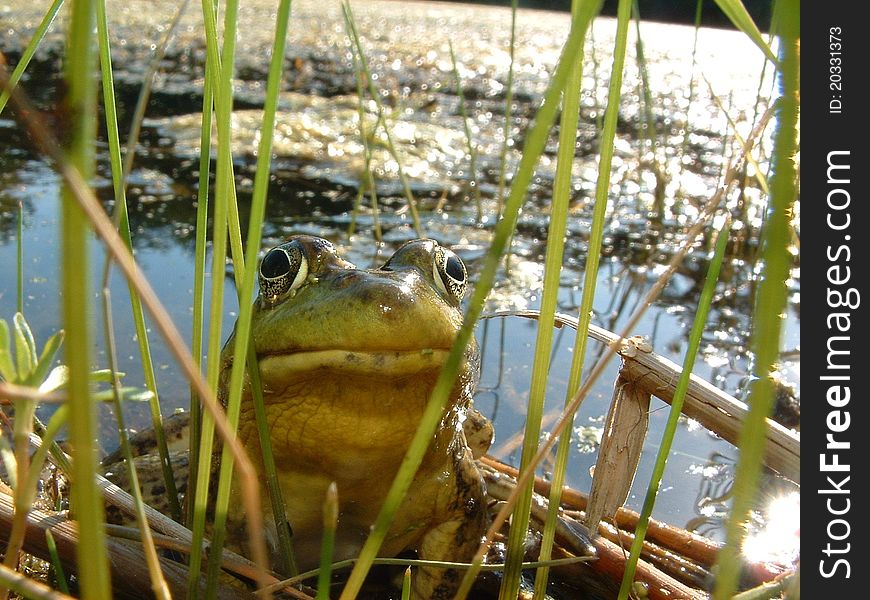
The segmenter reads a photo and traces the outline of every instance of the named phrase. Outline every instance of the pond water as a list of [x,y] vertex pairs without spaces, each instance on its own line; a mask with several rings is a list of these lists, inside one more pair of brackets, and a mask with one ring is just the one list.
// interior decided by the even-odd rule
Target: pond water
[[[618,332],[661,272],[702,200],[714,190],[730,134],[726,118],[696,80],[702,102],[692,105],[686,160],[679,151],[684,136],[678,118],[686,119],[686,55],[692,50],[690,28],[648,28],[643,35],[654,78],[659,142],[653,151],[641,150],[638,95],[625,97],[614,169],[612,207],[597,286],[594,323]],[[344,256],[362,268],[381,264],[399,244],[415,236],[408,214],[401,210],[389,157],[380,158],[379,191],[388,203],[380,218],[386,241],[378,253],[372,239],[373,214],[368,209],[356,218],[357,234],[346,236],[358,167],[348,122],[357,111],[347,88],[326,95],[317,79],[284,96],[284,146],[276,150],[273,188],[264,235],[264,248],[293,233],[317,234],[336,242]],[[181,92],[172,111],[160,104],[146,123],[138,165],[130,180],[130,207],[136,259],[184,335],[191,330],[197,140],[189,142],[200,118]],[[59,180],[52,170],[29,150],[13,121],[2,115],[0,127],[0,315],[9,321],[15,310],[16,221],[18,204],[23,205],[25,294],[24,311],[40,342],[59,327],[58,256]],[[410,169],[413,190],[421,199],[425,234],[458,251],[475,279],[492,227],[492,217],[478,221],[471,196],[456,97],[443,89],[434,95],[435,111],[396,110],[403,161],[424,160],[427,168]],[[743,194],[729,199],[729,207],[741,213],[744,248],[733,253],[709,317],[696,373],[742,399],[751,367],[748,351],[751,316],[752,254],[762,215],[753,178],[745,178]],[[719,540],[736,454],[735,448],[686,418],[682,420],[653,517],[681,527],[691,526]],[[483,371],[475,405],[495,422],[497,437],[491,453],[510,462],[519,461],[517,435],[522,431],[537,324],[517,317],[483,320],[476,333],[483,352]],[[484,215],[492,215],[503,112],[498,113],[504,70],[503,32],[489,22],[506,13],[477,8],[490,38],[478,57],[455,35],[482,158],[478,164]],[[518,226],[510,274],[501,274],[488,309],[538,308],[554,157],[550,151],[544,160]],[[575,316],[579,303],[595,178],[595,124],[606,80],[596,80],[584,106],[575,172],[577,176],[559,298],[559,311]],[[703,251],[690,257],[632,333],[647,336],[654,351],[680,364],[707,264]],[[565,32],[565,15],[537,12],[520,23],[524,45],[518,59],[518,101],[512,126],[515,144],[507,156],[509,170],[516,164],[521,138],[542,89],[541,76],[556,58],[558,32]],[[729,96],[742,129],[751,121],[759,77],[734,62],[760,60],[742,36],[705,31],[699,69]],[[399,105],[416,106],[435,86],[427,81],[451,81],[441,44],[435,56],[396,42],[394,29],[385,26],[383,37],[370,36],[375,73],[397,55],[396,67],[381,85],[401,82]],[[569,484],[586,492],[618,365],[614,361],[584,404],[574,423]],[[115,273],[110,281],[120,365],[128,385],[143,385],[125,282]],[[151,337],[164,413],[187,405],[187,386],[162,342]],[[628,506],[639,510],[668,412],[668,406],[655,398],[651,407],[650,431]],[[573,330],[556,331],[548,397],[548,415],[561,406],[574,343]],[[257,114],[240,112],[236,134],[241,209],[244,217]],[[795,282],[785,323],[783,368],[787,379],[799,384],[799,284]],[[759,536],[771,502],[789,498],[789,508],[776,513],[799,515],[795,487],[769,472],[759,494]],[[238,305],[228,265],[223,329],[229,335]],[[776,548],[786,560],[796,556],[797,531],[776,534]],[[93,307],[98,307],[98,283],[105,258],[100,245],[93,242]],[[113,204],[102,146],[100,176],[95,185],[109,208]],[[463,26],[443,16],[450,9],[435,4],[426,15],[455,33]],[[117,445],[108,412],[101,420],[100,441],[107,452]],[[127,419],[134,429],[148,425],[147,409],[131,405]],[[650,217],[657,184],[665,187],[666,206],[658,219]],[[107,365],[98,326],[92,355],[95,367]],[[595,32],[596,43],[606,48],[613,24],[605,19]],[[644,165],[657,159],[670,175],[662,182]],[[328,31],[342,33],[336,22],[318,25],[321,42]],[[587,352],[587,370],[602,350],[592,342]],[[172,101],[171,82],[164,82],[160,103]],[[429,76],[410,70],[408,64],[434,66]],[[628,67],[626,89],[639,79],[636,67]],[[425,65],[407,59],[407,55],[429,57]],[[360,18],[364,28],[374,17],[366,11]],[[303,2],[299,19],[312,19]],[[730,61],[717,50],[728,46]]]

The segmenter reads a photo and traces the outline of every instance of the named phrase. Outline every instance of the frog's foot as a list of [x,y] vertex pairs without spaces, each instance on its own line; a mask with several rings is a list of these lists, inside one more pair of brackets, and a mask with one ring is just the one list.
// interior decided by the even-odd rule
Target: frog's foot
[[491,422],[476,409],[470,408],[465,412],[465,419],[463,422],[463,431],[468,445],[472,453],[474,460],[484,456],[491,446],[494,436],[494,428]]
[[[171,514],[170,502],[164,479],[160,458],[157,454],[144,454],[134,458],[133,462],[143,501],[150,506],[165,515]],[[189,464],[189,452],[184,450],[170,453],[170,462],[176,489],[179,495],[179,503],[183,500],[188,482]],[[105,467],[105,477],[110,481],[128,493],[132,493],[132,484],[127,466],[124,460]],[[106,518],[109,523],[121,525],[131,525],[135,523],[134,519],[113,505],[106,504]]]
[[[488,513],[486,503],[485,485],[469,450],[461,459],[456,461],[453,480],[455,488],[448,519],[427,532],[422,539],[418,549],[420,558],[426,560],[457,562],[470,562],[478,547],[487,525]],[[461,581],[463,570],[448,568],[420,567],[413,580],[413,599],[418,600],[445,600],[453,598]]]
[[[186,450],[189,446],[190,418],[190,412],[183,411],[164,417],[162,423],[163,433],[170,453]],[[155,429],[149,428],[136,433],[128,438],[133,458],[145,455],[158,453],[158,447]],[[101,462],[107,468],[124,460],[122,452],[119,448],[106,456]]]

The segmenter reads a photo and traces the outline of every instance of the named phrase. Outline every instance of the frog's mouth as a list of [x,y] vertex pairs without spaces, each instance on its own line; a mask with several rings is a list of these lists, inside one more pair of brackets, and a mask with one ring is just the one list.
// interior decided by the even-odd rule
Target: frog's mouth
[[260,357],[259,362],[261,375],[265,380],[288,379],[322,370],[349,375],[382,376],[407,376],[440,369],[445,363],[450,350],[427,348],[418,350],[384,351],[365,351],[334,349],[266,355]]

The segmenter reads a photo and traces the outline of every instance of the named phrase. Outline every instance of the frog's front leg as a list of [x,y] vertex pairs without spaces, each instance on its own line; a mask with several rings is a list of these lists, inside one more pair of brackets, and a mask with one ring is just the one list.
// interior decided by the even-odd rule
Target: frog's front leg
[[[451,483],[453,488],[445,519],[426,533],[419,544],[419,557],[424,560],[459,562],[470,562],[474,555],[486,530],[488,514],[486,503],[485,485],[470,452],[467,448],[454,462]],[[453,598],[461,580],[463,571],[455,569],[420,567],[413,580],[413,597],[417,600],[437,600]]]

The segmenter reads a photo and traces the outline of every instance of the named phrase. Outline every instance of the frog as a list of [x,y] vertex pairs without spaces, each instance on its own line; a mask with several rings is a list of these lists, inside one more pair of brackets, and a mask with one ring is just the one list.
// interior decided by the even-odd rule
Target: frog
[[[295,235],[267,251],[258,266],[259,292],[253,304],[250,337],[256,359],[273,454],[298,568],[302,571],[318,567],[323,529],[322,506],[330,484],[336,484],[339,513],[333,557],[336,561],[356,557],[364,544],[418,426],[433,389],[463,322],[461,303],[468,285],[468,271],[458,255],[433,239],[408,240],[379,268],[362,269],[343,259],[330,241],[315,236]],[[428,449],[380,549],[379,556],[390,557],[412,550],[423,560],[468,562],[473,556],[487,527],[488,513],[485,484],[476,460],[487,451],[494,435],[490,422],[473,408],[473,394],[479,375],[479,353],[473,337],[465,348],[455,381]],[[457,569],[420,566],[412,578],[412,597],[418,600],[451,598],[462,576]],[[250,379],[245,380],[237,435],[264,482],[265,468],[258,435]],[[273,568],[280,566],[277,527],[268,493],[261,494],[267,541]],[[246,554],[245,515],[237,508],[227,518],[227,540],[229,547]],[[218,398],[226,404],[236,335],[234,330],[222,350]],[[234,483],[229,506],[242,507],[241,487]]]

